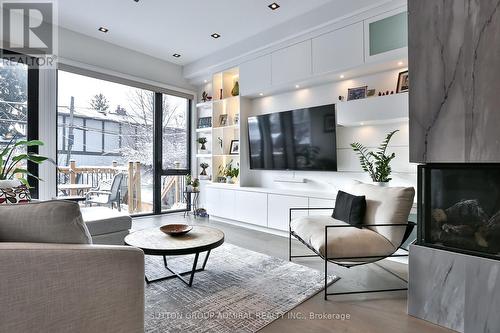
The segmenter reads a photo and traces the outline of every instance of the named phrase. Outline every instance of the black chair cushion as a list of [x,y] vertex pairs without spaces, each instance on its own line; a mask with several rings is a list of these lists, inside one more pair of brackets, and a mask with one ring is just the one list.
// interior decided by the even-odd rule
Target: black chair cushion
[[363,223],[364,216],[366,211],[366,203],[365,196],[356,196],[339,190],[336,199],[335,207],[333,212],[332,217],[336,219],[350,224],[359,228]]

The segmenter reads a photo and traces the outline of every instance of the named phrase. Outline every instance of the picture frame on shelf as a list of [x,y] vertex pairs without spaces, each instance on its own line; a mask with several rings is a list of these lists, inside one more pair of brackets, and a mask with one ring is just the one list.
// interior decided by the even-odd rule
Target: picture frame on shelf
[[227,126],[228,120],[228,115],[226,114],[221,114],[219,117],[219,126],[222,127]]
[[398,79],[396,93],[405,92],[409,90],[409,73],[407,69],[406,71],[400,72],[398,76]]
[[360,86],[362,87],[348,88],[348,92],[347,101],[362,99],[366,98],[367,94],[368,86]]
[[239,155],[239,140],[232,140],[230,146],[230,155]]
[[371,97],[375,96],[376,90],[374,89],[370,89],[368,90],[367,91],[367,97]]
[[200,117],[198,120],[198,128],[207,128],[212,127],[212,117]]

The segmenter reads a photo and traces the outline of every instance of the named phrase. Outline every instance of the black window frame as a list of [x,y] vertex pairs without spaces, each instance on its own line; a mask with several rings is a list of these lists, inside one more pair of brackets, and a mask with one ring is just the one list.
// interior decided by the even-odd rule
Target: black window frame
[[[186,99],[187,107],[187,125],[186,129],[187,133],[187,169],[163,169],[163,133],[162,129],[163,125],[163,95],[171,95],[166,92],[152,90],[137,85],[129,84],[134,81],[126,80],[124,84],[119,78],[112,80],[92,75],[93,71],[88,71],[88,74],[84,74],[79,71],[73,71],[68,65],[68,68],[58,68],[56,72],[56,104],[58,104],[59,71],[63,71],[92,78],[130,86],[150,91],[154,94],[153,136],[154,145],[153,150],[153,208],[152,212],[136,214],[131,215],[137,217],[159,215],[183,212],[191,209],[190,203],[187,203],[186,209],[176,210],[162,211],[161,206],[161,176],[184,176],[192,171],[191,155],[192,147],[192,112],[193,98],[189,98],[185,96],[179,96]],[[56,115],[56,165],[58,157],[58,115]],[[56,180],[57,178],[57,168],[56,170]],[[55,185],[57,190],[57,182]]]
[[[17,57],[19,63],[27,64],[20,61],[23,59],[29,59],[27,62],[28,71],[27,76],[27,121],[26,140],[39,140],[39,70],[36,59],[35,57],[29,56],[9,50],[1,49],[0,52],[2,59],[11,61]],[[39,168],[38,164],[28,161],[27,166],[28,171],[35,176],[35,177],[28,176],[28,181],[31,186],[30,190],[32,198],[38,199],[39,195],[39,181],[36,177],[39,176]],[[27,152],[39,154],[38,146],[31,146],[27,148]]]

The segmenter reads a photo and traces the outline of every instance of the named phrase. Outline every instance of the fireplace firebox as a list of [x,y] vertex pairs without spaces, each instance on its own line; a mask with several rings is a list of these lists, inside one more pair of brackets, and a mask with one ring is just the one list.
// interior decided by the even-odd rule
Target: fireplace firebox
[[418,167],[418,234],[417,244],[421,245],[500,260],[500,164],[488,164],[466,163],[453,164],[448,163],[422,165]]

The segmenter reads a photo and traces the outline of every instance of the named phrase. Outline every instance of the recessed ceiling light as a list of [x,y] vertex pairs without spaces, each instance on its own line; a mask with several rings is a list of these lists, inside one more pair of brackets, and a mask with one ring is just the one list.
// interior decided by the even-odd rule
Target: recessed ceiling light
[[342,73],[340,76],[341,79],[345,78],[345,77]]
[[295,85],[295,88],[298,88],[296,89],[300,88],[300,85],[296,84],[298,85]]
[[206,79],[205,78],[204,83],[207,83],[209,81]]
[[214,33],[210,36],[213,37],[215,39],[217,39],[221,37],[221,35],[217,33]]
[[399,66],[402,66],[403,64],[402,60],[401,62],[400,60],[398,63]]
[[264,94],[263,93],[259,93],[259,96],[263,96]]
[[275,2],[273,3],[268,6],[271,10],[275,10],[281,7],[279,6],[281,5],[279,5]]
[[176,53],[172,55],[174,56],[172,57],[176,57],[177,58],[181,57],[181,55]]
[[110,30],[104,27],[99,27],[98,30],[101,32],[106,33]]

